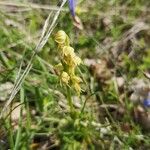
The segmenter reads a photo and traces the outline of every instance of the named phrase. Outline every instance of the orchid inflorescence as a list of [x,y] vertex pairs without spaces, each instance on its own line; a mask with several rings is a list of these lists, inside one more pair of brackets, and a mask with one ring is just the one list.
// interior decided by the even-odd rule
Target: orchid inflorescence
[[80,84],[82,81],[82,79],[75,74],[76,67],[80,65],[82,61],[81,60],[75,53],[73,48],[70,45],[70,40],[68,36],[64,31],[61,30],[57,32],[55,36],[55,40],[58,44],[58,49],[60,53],[61,61],[62,62],[57,65],[58,68],[62,68],[58,71],[60,71],[60,77],[61,83],[62,83],[72,88],[76,91],[78,95],[80,95],[81,89]]

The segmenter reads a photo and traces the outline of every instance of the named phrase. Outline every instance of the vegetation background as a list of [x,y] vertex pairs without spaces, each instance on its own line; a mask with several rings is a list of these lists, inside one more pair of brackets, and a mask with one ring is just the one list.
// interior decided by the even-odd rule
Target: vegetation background
[[[70,13],[67,2],[63,7],[57,20],[57,24],[47,42],[41,50],[34,56],[31,69],[20,87],[11,104],[3,114],[0,123],[0,150],[5,150],[9,149],[16,150],[45,150],[49,149],[78,150],[120,149],[125,150],[146,150],[150,149],[150,110],[149,112],[150,91],[150,1],[146,0],[77,0],[76,14],[79,18],[80,24],[75,23]],[[0,3],[0,108],[1,112],[9,98],[14,85],[29,64],[42,32],[45,21],[51,11],[50,24],[54,19],[54,15],[60,7],[61,1],[51,0],[15,0],[11,1],[1,0]],[[72,47],[74,48],[77,55],[82,59],[83,63],[76,71],[83,81],[81,86],[83,90],[79,96],[71,89],[71,96],[75,113],[71,114],[67,100],[67,94],[64,86],[60,84],[59,76],[55,67],[60,61],[57,45],[54,39],[54,36],[58,30],[64,30],[70,38]]]

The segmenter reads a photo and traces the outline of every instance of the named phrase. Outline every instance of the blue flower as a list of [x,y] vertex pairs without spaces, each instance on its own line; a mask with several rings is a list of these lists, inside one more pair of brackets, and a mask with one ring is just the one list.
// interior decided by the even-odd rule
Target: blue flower
[[68,0],[69,2],[69,8],[72,16],[75,17],[75,0]]
[[144,106],[146,107],[150,107],[150,99],[145,99],[143,103]]

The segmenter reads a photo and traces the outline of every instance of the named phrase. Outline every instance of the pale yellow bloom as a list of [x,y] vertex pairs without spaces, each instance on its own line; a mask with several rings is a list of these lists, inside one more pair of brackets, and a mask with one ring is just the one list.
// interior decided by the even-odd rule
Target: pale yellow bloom
[[63,70],[63,66],[62,63],[58,63],[60,64],[55,65],[55,68],[61,70]]
[[62,30],[61,30],[57,32],[55,36],[55,40],[58,44],[62,44],[66,42],[64,41],[66,41],[67,37],[66,33]]
[[74,67],[80,65],[82,61],[81,60],[78,56],[76,56],[75,52],[74,54],[74,49],[72,47],[68,46],[64,46],[62,52],[62,53],[64,57],[65,58],[63,58],[65,63],[69,65],[70,67]]
[[73,83],[78,83],[82,82],[82,79],[79,77],[74,75],[71,79]]
[[74,88],[78,94],[79,95],[80,95],[81,89],[80,84],[82,81],[83,80],[79,77],[75,75],[71,77],[71,80]]
[[81,64],[82,60],[77,56],[76,55],[73,59],[75,66],[77,66]]
[[68,84],[70,79],[70,77],[67,72],[62,72],[61,77],[61,81],[65,83],[66,84]]
[[72,68],[76,67],[75,66],[74,62],[71,56],[65,56],[63,59],[63,60],[69,67],[69,69]]
[[71,56],[73,58],[75,56],[74,49],[72,47],[68,46],[64,46],[62,51],[64,56]]
[[77,83],[76,83],[72,86],[74,86],[74,88],[78,94],[79,96],[81,92],[81,88],[79,84]]

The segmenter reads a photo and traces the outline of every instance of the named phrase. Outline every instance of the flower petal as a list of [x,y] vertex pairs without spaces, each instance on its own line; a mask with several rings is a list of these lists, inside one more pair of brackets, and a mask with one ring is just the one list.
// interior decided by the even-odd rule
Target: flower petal
[[69,0],[69,5],[70,11],[72,16],[75,17],[75,0]]

